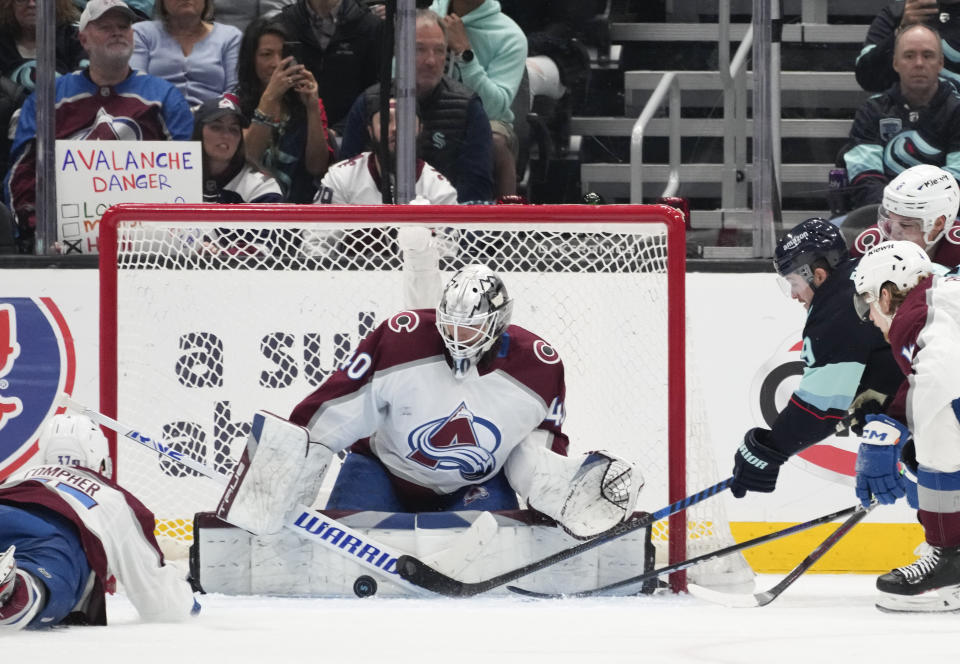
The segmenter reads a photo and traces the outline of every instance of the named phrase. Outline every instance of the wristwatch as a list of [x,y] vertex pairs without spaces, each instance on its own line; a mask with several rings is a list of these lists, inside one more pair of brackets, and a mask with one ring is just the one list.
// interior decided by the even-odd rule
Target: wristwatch
[[458,61],[465,63],[471,62],[474,58],[474,54],[471,49],[467,49],[457,55]]

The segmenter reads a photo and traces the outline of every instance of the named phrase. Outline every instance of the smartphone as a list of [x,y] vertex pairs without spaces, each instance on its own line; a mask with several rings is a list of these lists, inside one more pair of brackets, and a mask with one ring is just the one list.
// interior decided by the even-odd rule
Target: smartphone
[[298,56],[300,51],[301,42],[297,41],[285,41],[284,44],[282,54],[284,58],[292,56],[294,58],[291,64],[298,64],[299,60]]

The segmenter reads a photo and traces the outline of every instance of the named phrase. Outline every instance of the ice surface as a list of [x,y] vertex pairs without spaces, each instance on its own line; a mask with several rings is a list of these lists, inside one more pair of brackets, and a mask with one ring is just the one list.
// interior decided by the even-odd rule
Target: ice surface
[[[873,575],[805,575],[772,604],[763,608],[731,609],[702,602],[688,595],[629,598],[534,600],[519,598],[423,599],[301,599],[202,595],[203,613],[183,625],[141,624],[129,602],[122,595],[108,599],[108,628],[61,628],[43,632],[1,634],[0,662],[70,661],[103,664],[241,664],[306,663],[473,664],[595,664],[669,663],[874,664],[920,662],[935,654],[938,661],[953,661],[960,651],[960,614],[890,615],[874,609]],[[759,576],[757,590],[769,589],[781,576]]]

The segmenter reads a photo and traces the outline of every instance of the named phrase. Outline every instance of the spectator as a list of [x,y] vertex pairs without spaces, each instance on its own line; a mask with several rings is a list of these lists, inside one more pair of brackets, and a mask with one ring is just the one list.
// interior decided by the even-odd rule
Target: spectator
[[292,40],[299,45],[295,55],[310,70],[322,89],[329,122],[336,134],[340,134],[351,104],[364,89],[378,80],[383,22],[358,0],[297,0],[294,4],[283,8],[278,18],[285,25]]
[[[485,203],[492,199],[493,190],[492,169],[492,144],[490,124],[478,95],[443,73],[447,47],[445,30],[438,16],[430,10],[419,9],[416,15],[416,91],[422,126],[418,144],[419,156],[447,178],[457,191],[459,203]],[[368,139],[367,122],[368,97],[374,96],[379,100],[379,85],[374,85],[357,99],[350,111],[341,147],[341,158],[351,158],[366,148]]]
[[517,136],[513,126],[514,118],[512,105],[526,68],[527,46],[526,38],[517,24],[502,12],[498,0],[434,0],[431,9],[441,16],[447,30],[448,46],[452,56],[451,75],[479,95],[489,118],[493,135],[493,159],[496,197],[516,195],[516,163],[519,147]]
[[841,151],[837,164],[846,168],[850,183],[851,201],[855,207],[881,202],[884,186],[899,173],[909,167],[923,163],[939,166],[957,177],[960,173],[960,100],[951,84],[937,77],[943,63],[940,40],[933,29],[923,24],[917,24],[901,32],[896,40],[893,63],[900,80],[883,93],[869,98],[857,112],[848,142]]
[[285,50],[289,36],[283,24],[275,20],[257,19],[248,26],[241,45],[238,76],[239,80],[238,94],[241,110],[252,123],[244,134],[247,159],[277,179],[289,203],[311,203],[316,195],[316,181],[326,172],[332,156],[327,134],[327,121],[324,104],[318,95],[318,84],[312,73]]
[[134,26],[135,44],[131,65],[135,69],[163,78],[177,87],[193,107],[208,99],[214,99],[235,88],[237,83],[237,63],[242,33],[237,28],[212,21],[213,0],[159,0],[155,9],[157,20],[138,23]]
[[248,25],[257,18],[273,18],[287,5],[292,4],[293,0],[214,0],[214,14],[219,22],[234,26],[244,32]]
[[960,89],[960,0],[898,0],[884,7],[871,23],[864,45],[856,61],[855,70],[857,83],[865,90],[871,92],[882,92],[898,81],[897,74],[892,66],[895,38],[898,31],[913,24],[924,23],[935,27],[940,34],[944,63],[941,75]]
[[[86,69],[62,76],[56,81],[55,98],[56,138],[68,139],[109,140],[124,139],[149,140],[189,140],[194,122],[189,107],[180,92],[167,81],[130,69],[129,62],[133,49],[132,21],[135,15],[122,0],[91,0],[82,13],[79,25],[79,39],[89,55],[89,65]],[[5,201],[16,216],[19,233],[18,244],[22,252],[32,253],[35,224],[35,173],[36,95],[30,95],[25,102],[18,123],[11,152],[11,169],[4,187]]]
[[[0,0],[0,75],[5,76],[24,88],[28,93],[33,91],[36,80],[36,30],[37,0]],[[76,22],[80,14],[70,0],[56,0],[55,12],[56,22],[55,40],[56,52],[55,68],[58,75],[69,73],[85,64],[86,56],[78,38]]]
[[6,177],[9,167],[9,156],[11,144],[11,132],[7,129],[15,127],[14,116],[23,103],[27,96],[24,88],[5,76],[0,76],[0,133],[0,171],[0,181]]
[[[371,98],[367,107],[369,119],[367,125],[371,145],[374,149],[334,165],[323,178],[316,202],[322,204],[354,204],[377,205],[383,202],[380,187],[383,175],[376,149],[381,140],[379,99]],[[416,163],[416,181],[415,190],[418,204],[456,204],[457,192],[445,177],[419,158]],[[345,235],[342,231],[304,231],[302,247],[303,253],[308,256],[321,257],[327,256],[339,240],[354,248],[365,247],[372,241],[383,241],[371,236],[370,229]],[[389,159],[396,164],[396,134],[395,101],[391,99],[388,144]],[[391,192],[396,190],[391,176]],[[418,119],[416,131],[419,135],[420,124]]]
[[196,111],[193,140],[202,141],[203,199],[205,203],[237,204],[242,203],[277,203],[282,201],[282,192],[275,179],[255,169],[247,163],[243,140],[243,130],[250,124],[230,95],[205,101]]

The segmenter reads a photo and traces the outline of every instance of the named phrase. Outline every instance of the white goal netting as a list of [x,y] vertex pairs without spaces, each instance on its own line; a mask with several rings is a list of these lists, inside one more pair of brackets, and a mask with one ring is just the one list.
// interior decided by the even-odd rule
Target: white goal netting
[[[567,373],[566,431],[573,453],[605,448],[637,463],[647,481],[637,508],[652,511],[719,480],[701,412],[684,393],[683,226],[667,232],[670,217],[660,206],[431,208],[307,208],[291,206],[172,206],[164,208],[115,207],[104,221],[109,228],[101,235],[104,339],[115,338],[115,354],[107,342],[103,350],[104,410],[115,404],[118,421],[163,437],[166,444],[226,473],[239,455],[253,412],[261,408],[285,416],[347,358],[358,341],[386,317],[405,308],[403,261],[394,238],[400,224],[433,227],[443,255],[438,266],[445,278],[467,262],[483,262],[499,272],[515,302],[513,322],[538,334],[558,349]],[[133,489],[157,515],[159,537],[189,543],[193,513],[215,508],[221,490],[215,483],[131,443],[118,442],[118,480]],[[721,498],[706,500],[670,526],[685,531],[687,556],[732,544]],[[667,562],[668,526],[662,521],[654,532],[661,563]],[[320,237],[325,250],[315,250]]]

